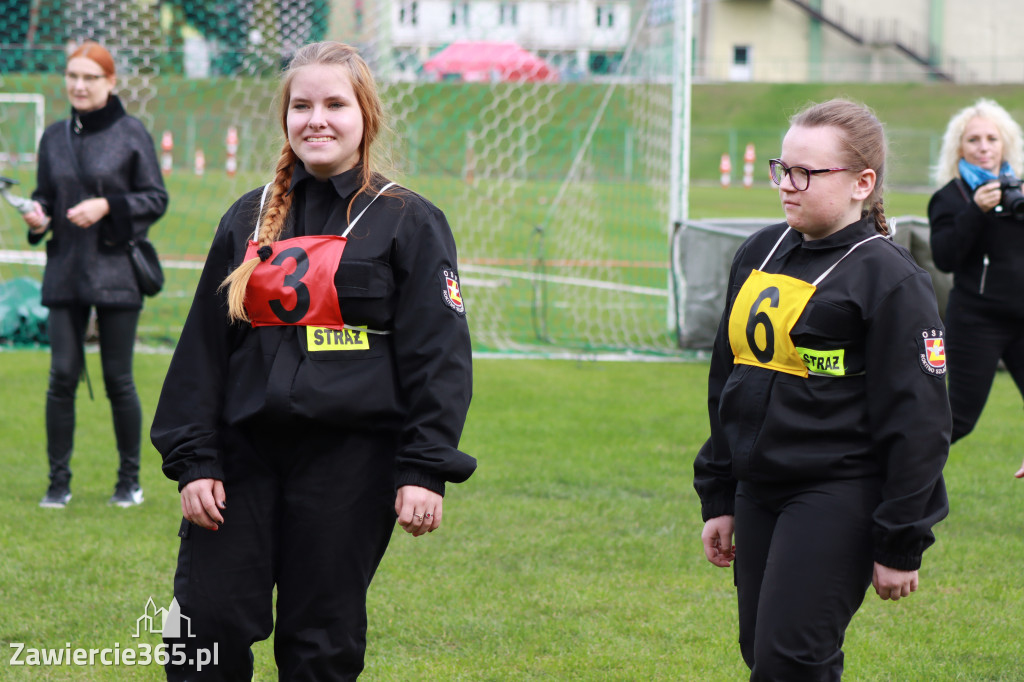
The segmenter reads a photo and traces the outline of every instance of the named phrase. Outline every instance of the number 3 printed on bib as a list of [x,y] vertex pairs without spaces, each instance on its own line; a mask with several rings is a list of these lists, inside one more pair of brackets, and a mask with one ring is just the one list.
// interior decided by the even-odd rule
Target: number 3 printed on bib
[[[257,265],[249,279],[246,293],[245,306],[253,327],[289,325],[312,326],[340,329],[344,327],[334,280],[346,243],[346,238],[332,235],[319,235],[285,239],[273,244],[271,257]],[[257,258],[258,243],[249,241],[245,259]]]
[[729,319],[728,333],[735,363],[757,366],[807,378],[808,371],[793,343],[790,333],[816,289],[814,285],[785,275],[765,273],[754,269],[735,299]]

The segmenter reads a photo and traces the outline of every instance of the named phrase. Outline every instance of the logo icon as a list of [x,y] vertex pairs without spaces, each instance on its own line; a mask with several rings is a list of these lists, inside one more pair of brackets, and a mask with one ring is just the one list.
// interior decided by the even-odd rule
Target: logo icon
[[944,330],[937,328],[929,328],[921,331],[918,341],[918,354],[920,367],[926,374],[936,377],[943,377],[946,372],[946,361],[944,341]]
[[137,619],[136,630],[132,637],[138,638],[144,632],[161,635],[166,638],[195,637],[191,630],[191,622],[189,617],[182,615],[176,598],[172,598],[172,601],[168,608],[157,608],[151,596],[146,603],[143,615]]
[[439,274],[440,281],[442,282],[442,298],[445,304],[461,316],[465,314],[465,307],[463,302],[458,273],[452,268],[444,268]]
[[930,366],[937,368],[941,368],[945,367],[945,359],[944,340],[941,338],[934,338],[930,339],[925,339],[925,344],[927,352],[927,359]]
[[451,278],[446,278],[446,282],[450,299],[458,305],[462,305],[461,295],[458,282]]

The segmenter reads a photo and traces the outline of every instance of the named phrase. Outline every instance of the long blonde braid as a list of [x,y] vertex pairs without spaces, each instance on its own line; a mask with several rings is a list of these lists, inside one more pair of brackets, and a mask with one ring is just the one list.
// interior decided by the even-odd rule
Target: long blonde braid
[[260,255],[243,262],[223,280],[217,290],[228,288],[227,299],[229,320],[237,322],[249,322],[250,320],[244,306],[247,284],[252,273],[260,262],[269,257],[271,247],[278,239],[283,231],[288,213],[291,207],[293,195],[288,193],[295,164],[299,160],[286,140],[277,164],[269,199],[260,221],[258,240],[260,247]]

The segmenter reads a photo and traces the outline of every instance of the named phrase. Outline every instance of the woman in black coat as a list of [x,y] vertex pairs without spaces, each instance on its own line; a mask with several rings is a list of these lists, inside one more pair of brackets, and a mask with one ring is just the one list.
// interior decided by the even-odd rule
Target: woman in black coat
[[[952,442],[972,432],[985,406],[1000,359],[1024,394],[1024,258],[1024,195],[1011,187],[1003,188],[1000,178],[1016,180],[1024,168],[1024,140],[1019,124],[995,101],[982,99],[952,116],[944,136],[935,178],[942,187],[931,198],[928,209],[933,259],[938,268],[955,276],[946,311],[949,394],[953,420]],[[1016,476],[1024,477],[1024,465]]]
[[139,482],[141,409],[132,374],[132,352],[142,299],[127,253],[128,240],[146,235],[149,226],[164,214],[168,201],[152,139],[140,121],[127,115],[118,97],[112,93],[116,84],[115,65],[110,53],[96,42],[86,42],[70,54],[64,78],[73,115],[46,128],[40,143],[34,211],[23,216],[29,228],[29,243],[36,244],[51,235],[46,244],[47,264],[43,280],[42,303],[49,307],[51,366],[46,405],[47,448],[50,468],[50,485],[39,506],[62,509],[70,499],[71,459],[75,421],[75,395],[84,366],[83,340],[91,308],[96,308],[104,382],[111,405],[120,466],[111,504],[129,508],[144,501]]

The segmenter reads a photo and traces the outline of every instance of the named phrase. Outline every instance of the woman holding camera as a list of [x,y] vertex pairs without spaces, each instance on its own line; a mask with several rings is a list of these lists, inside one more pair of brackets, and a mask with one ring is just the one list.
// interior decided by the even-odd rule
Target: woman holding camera
[[1024,162],[1024,138],[1020,127],[1002,106],[991,100],[981,99],[952,116],[945,133],[935,176],[941,187],[931,198],[928,208],[933,258],[938,268],[955,276],[945,316],[950,401],[953,419],[952,442],[972,432],[987,399],[1000,358],[1024,394],[1024,275],[1024,217],[1015,208],[1024,208],[1019,182]]

